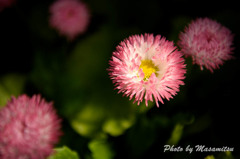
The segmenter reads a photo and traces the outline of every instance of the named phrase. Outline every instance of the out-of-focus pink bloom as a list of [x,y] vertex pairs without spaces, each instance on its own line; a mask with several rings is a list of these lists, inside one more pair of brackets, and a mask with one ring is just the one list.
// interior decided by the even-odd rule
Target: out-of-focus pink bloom
[[181,51],[187,56],[191,56],[193,60],[193,63],[199,64],[202,70],[203,66],[210,70],[212,73],[214,69],[218,68],[220,67],[218,66],[223,64],[225,60],[228,60],[232,58],[232,50],[233,50],[232,46],[233,36],[230,30],[223,26],[217,22],[208,18],[200,18],[193,21],[191,22],[188,27],[186,27],[184,32],[180,33],[179,39],[180,37],[180,39],[178,43],[179,45],[182,49]]
[[9,7],[14,4],[16,0],[0,0],[0,11],[4,9],[5,8]]
[[39,95],[35,95],[31,98],[25,95],[22,95],[17,98],[13,97],[7,104],[7,105],[0,110],[0,159],[45,159],[48,155],[52,153],[53,145],[57,143],[60,135],[60,120],[57,115],[53,108],[52,103],[48,103]]
[[60,34],[65,35],[68,39],[72,40],[73,39],[78,35],[86,31],[87,27],[88,26],[90,17],[88,8],[87,7],[84,3],[77,0],[56,0],[50,7],[50,17],[49,22],[50,20],[50,25],[58,30]]
[[134,102],[140,103],[144,98],[146,106],[148,105],[148,100],[153,101],[153,96],[157,106],[159,106],[158,102],[164,103],[163,102],[164,97],[168,100],[179,91],[179,86],[185,84],[182,80],[186,77],[184,75],[186,71],[185,68],[184,60],[182,57],[182,53],[178,51],[172,42],[168,41],[163,37],[159,35],[155,36],[155,38],[153,34],[147,34],[143,35],[133,35],[126,39],[117,46],[115,53],[114,51],[110,63],[109,74],[115,84],[116,88],[125,95],[130,97],[130,100],[135,96]]

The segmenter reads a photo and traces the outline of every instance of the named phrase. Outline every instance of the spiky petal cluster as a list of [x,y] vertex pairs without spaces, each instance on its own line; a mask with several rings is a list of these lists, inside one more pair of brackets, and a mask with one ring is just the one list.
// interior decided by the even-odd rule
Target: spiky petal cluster
[[135,96],[134,102],[140,103],[144,98],[146,106],[148,105],[148,100],[153,101],[153,96],[157,106],[159,106],[158,102],[164,103],[163,102],[164,97],[168,100],[179,91],[179,86],[185,84],[182,80],[186,77],[184,75],[186,71],[185,68],[184,60],[182,57],[182,53],[176,50],[176,48],[172,42],[168,41],[163,37],[159,35],[155,36],[155,38],[153,34],[147,34],[143,35],[135,35],[131,36],[120,43],[117,47],[110,61],[109,74],[115,84],[116,88],[125,95],[130,97],[130,100]]
[[194,21],[191,22],[188,27],[186,27],[184,32],[180,33],[179,39],[180,37],[180,39],[178,43],[179,45],[182,49],[181,51],[187,56],[188,56],[192,57],[193,61],[193,63],[199,64],[202,70],[203,66],[210,70],[212,73],[214,69],[218,68],[220,67],[218,66],[223,64],[225,60],[229,60],[232,56],[232,52],[233,48],[230,46],[232,46],[233,36],[230,30],[223,26],[217,22],[208,18],[199,18]]
[[7,105],[0,110],[0,159],[45,159],[52,151],[53,145],[58,141],[60,133],[60,121],[56,114],[55,110],[53,108],[52,103],[48,103],[39,95],[35,95],[31,98],[25,95],[22,95],[17,98],[12,97],[11,101],[8,102]]
[[49,20],[52,27],[57,29],[60,33],[60,34],[65,35],[68,39],[72,40],[73,39],[78,35],[86,31],[89,21],[90,16],[89,15],[89,11],[87,7],[84,3],[77,0],[56,0],[50,7],[50,11],[51,15]]

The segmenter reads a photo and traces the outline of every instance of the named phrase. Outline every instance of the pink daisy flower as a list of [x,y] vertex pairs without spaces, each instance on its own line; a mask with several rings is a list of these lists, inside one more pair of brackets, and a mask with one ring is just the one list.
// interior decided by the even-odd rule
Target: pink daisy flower
[[51,152],[52,154],[53,145],[57,143],[60,135],[60,121],[54,109],[53,108],[52,103],[48,103],[38,95],[35,95],[31,98],[25,95],[22,95],[17,98],[13,97],[7,104],[7,105],[0,110],[0,159],[45,159]]
[[15,2],[17,0],[0,0],[0,11],[4,9],[5,8],[12,6]]
[[182,80],[186,77],[184,75],[186,71],[185,68],[184,60],[181,53],[177,50],[173,43],[167,40],[159,35],[155,36],[155,38],[153,34],[147,34],[143,35],[134,35],[126,39],[117,46],[115,53],[114,51],[110,63],[109,74],[115,84],[116,88],[125,95],[130,97],[130,100],[135,96],[134,102],[141,103],[144,97],[146,106],[148,105],[148,100],[153,101],[153,97],[154,97],[157,107],[159,107],[158,101],[163,102],[164,97],[168,100],[179,91],[179,86],[185,84]]
[[188,27],[186,27],[184,32],[180,33],[179,39],[180,37],[180,39],[178,43],[181,48],[182,48],[182,52],[187,56],[191,56],[193,60],[193,63],[199,64],[202,70],[203,66],[210,70],[212,73],[214,69],[218,68],[220,67],[218,66],[223,64],[225,60],[228,60],[232,58],[232,52],[233,48],[230,46],[232,46],[233,36],[231,33],[231,31],[217,22],[208,18],[200,18],[193,21],[191,22]]
[[84,3],[77,0],[56,0],[50,7],[50,13],[51,15],[49,20],[52,27],[57,29],[60,33],[60,34],[64,35],[69,38],[68,39],[72,40],[73,39],[78,35],[86,31],[87,27],[89,23],[89,17],[90,19],[89,11],[87,7]]

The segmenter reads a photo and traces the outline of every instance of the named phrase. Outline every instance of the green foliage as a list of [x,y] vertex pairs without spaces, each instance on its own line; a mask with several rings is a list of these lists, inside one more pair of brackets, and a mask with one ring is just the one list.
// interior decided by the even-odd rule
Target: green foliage
[[25,85],[25,80],[26,82],[25,76],[18,74],[8,74],[0,78],[0,107],[5,105],[7,102],[11,97],[12,96],[17,96],[22,93]]
[[215,155],[209,155],[203,159],[234,159],[234,158],[231,152],[229,151],[225,151],[227,152],[222,152],[218,153]]
[[208,128],[209,128],[209,127],[211,124],[212,120],[210,116],[211,115],[207,113],[205,114],[204,114],[200,117],[195,120],[194,121],[194,122],[187,127],[186,132],[188,135],[191,134],[198,133],[203,131]]
[[78,152],[73,151],[67,147],[65,146],[64,146],[60,148],[55,148],[54,151],[55,151],[54,154],[47,158],[50,159],[80,159],[77,153]]
[[104,139],[96,139],[89,142],[88,146],[92,154],[92,156],[91,154],[92,159],[113,159],[114,155],[113,151],[109,143]]
[[105,115],[104,110],[100,107],[98,107],[93,104],[88,104],[79,111],[71,120],[71,124],[74,129],[80,134],[84,136],[94,136],[101,135],[101,126],[104,121]]
[[[113,136],[117,136],[123,134],[125,130],[129,128],[134,122],[135,117],[134,112],[127,107],[123,107],[123,111],[119,111],[112,109],[111,109],[100,103],[93,103],[89,104],[80,106],[82,107],[70,120],[73,127],[78,133],[84,136],[92,137],[101,136],[105,134],[109,134]],[[112,107],[116,107],[119,105],[112,105]],[[126,105],[130,107],[132,106],[130,105]],[[129,112],[126,111],[129,110]],[[126,109],[125,111],[124,108]]]
[[[84,136],[91,137],[101,136],[105,134],[109,134],[113,136],[118,136],[122,134],[134,123],[135,115],[135,110],[136,104],[133,104],[126,99],[122,99],[121,95],[117,95],[113,90],[113,87],[107,73],[108,61],[113,46],[108,44],[113,42],[117,36],[113,36],[118,32],[110,32],[115,30],[107,25],[99,29],[99,31],[91,35],[84,40],[77,43],[66,63],[66,74],[60,87],[70,99],[65,98],[63,106],[63,114],[69,119],[72,126],[78,133]],[[66,84],[69,87],[65,87]]]
[[167,142],[168,145],[176,145],[178,143],[182,136],[184,126],[181,124],[176,124],[173,130],[170,138]]
[[204,158],[205,159],[214,159],[216,158],[212,155],[210,155]]
[[118,118],[113,119],[115,118],[110,119],[112,118],[110,118],[104,123],[103,127],[103,131],[113,136],[117,136],[122,135],[125,131],[127,129],[132,126],[132,125],[134,122],[134,117],[131,118],[133,119],[129,118],[130,119],[126,118],[124,119]]

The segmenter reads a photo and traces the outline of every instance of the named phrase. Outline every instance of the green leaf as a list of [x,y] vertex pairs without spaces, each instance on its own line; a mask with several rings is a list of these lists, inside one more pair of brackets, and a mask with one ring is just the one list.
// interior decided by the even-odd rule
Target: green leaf
[[115,156],[114,155],[113,151],[110,145],[106,140],[102,139],[95,139],[90,142],[88,146],[92,153],[92,158],[95,159],[111,159]]
[[176,124],[173,130],[170,138],[167,142],[167,144],[172,145],[176,145],[178,143],[182,136],[184,126],[181,124]]
[[105,117],[105,114],[103,108],[94,103],[89,103],[85,105],[84,106],[71,120],[71,125],[75,131],[84,136],[91,137],[99,135],[99,131],[101,131],[101,126]]
[[203,159],[214,159],[216,158],[212,155],[208,155],[208,156]]
[[75,151],[73,151],[67,147],[66,146],[62,146],[64,147],[58,148],[53,149],[55,150],[55,153],[49,157],[47,158],[50,159],[80,159],[78,155]]
[[25,83],[25,77],[23,75],[17,74],[9,74],[0,78],[0,107],[5,105],[7,102],[11,97],[12,96],[17,96],[23,92],[23,90]]
[[112,118],[114,119],[109,118],[104,124],[103,127],[103,131],[113,136],[118,136],[124,133],[126,129],[127,129],[132,126],[135,120],[135,118],[133,117],[131,118],[120,119],[116,119]]

